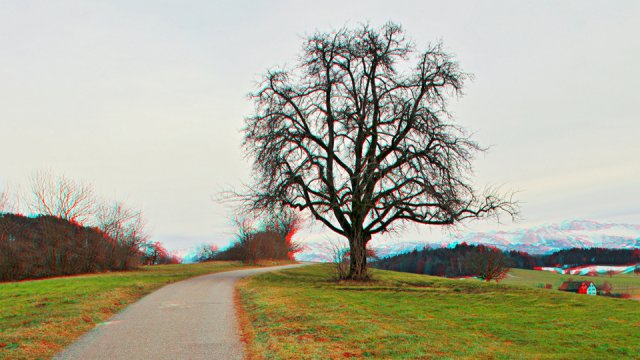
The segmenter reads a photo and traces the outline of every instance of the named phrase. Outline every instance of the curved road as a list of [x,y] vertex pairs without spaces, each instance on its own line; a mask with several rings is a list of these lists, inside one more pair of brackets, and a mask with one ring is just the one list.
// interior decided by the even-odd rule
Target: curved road
[[60,353],[53,359],[111,360],[128,359],[242,359],[243,353],[238,333],[233,296],[235,282],[244,277],[274,270],[297,267],[304,264],[231,271],[200,276],[167,285],[139,300],[80,338]]

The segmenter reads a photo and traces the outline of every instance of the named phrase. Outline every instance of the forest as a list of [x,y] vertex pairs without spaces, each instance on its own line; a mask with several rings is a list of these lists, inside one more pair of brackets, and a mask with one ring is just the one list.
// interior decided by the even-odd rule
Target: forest
[[[425,247],[421,250],[415,249],[411,251],[380,259],[370,265],[376,268],[405,272],[449,277],[466,276],[479,276],[485,278],[482,274],[487,271],[489,266],[496,268],[507,269],[511,267],[529,269],[540,266],[551,267],[571,267],[587,265],[624,265],[640,263],[640,249],[575,248],[561,250],[545,255],[533,255],[519,251],[502,251],[496,248],[483,245],[473,245],[462,243],[452,247],[433,248]],[[498,276],[505,273],[494,270]]]
[[[170,254],[160,242],[152,242],[146,230],[142,212],[128,207],[120,201],[109,201],[96,196],[91,186],[64,176],[58,176],[50,172],[39,172],[34,174],[26,191],[18,191],[13,194],[0,191],[0,281],[18,280],[108,271],[133,269],[143,264],[151,265],[157,264],[177,263],[181,260]],[[21,213],[32,214],[26,216]]]
[[142,264],[174,263],[179,260],[169,255],[160,243],[151,243],[131,231],[120,231],[111,234],[97,227],[84,226],[62,218],[48,215],[32,217],[8,213],[0,214],[0,281],[28,279],[118,270],[126,270],[135,268]]

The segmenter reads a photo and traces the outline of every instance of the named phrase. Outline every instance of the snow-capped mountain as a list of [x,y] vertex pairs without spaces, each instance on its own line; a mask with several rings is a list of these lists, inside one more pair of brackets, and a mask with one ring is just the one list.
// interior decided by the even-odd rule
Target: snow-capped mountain
[[[444,246],[453,246],[458,243],[493,245],[503,250],[514,250],[523,251],[533,254],[547,254],[558,250],[576,247],[583,248],[596,247],[626,249],[633,249],[640,248],[640,225],[604,223],[588,220],[573,220],[556,224],[546,225],[510,231],[476,232],[443,238],[440,242],[407,241],[403,242],[372,242],[371,247],[379,256],[383,257],[412,250],[416,248]],[[304,261],[330,261],[331,253],[329,244],[318,241],[304,242],[304,250],[295,257],[299,260]],[[346,246],[346,242],[342,245]]]
[[453,241],[477,244],[484,244],[493,245],[505,250],[514,250],[525,251],[531,254],[544,254],[553,252],[558,250],[576,247],[583,248],[596,247],[626,249],[640,248],[640,225],[603,223],[586,220],[574,220],[560,223],[507,232],[472,233],[461,236]]

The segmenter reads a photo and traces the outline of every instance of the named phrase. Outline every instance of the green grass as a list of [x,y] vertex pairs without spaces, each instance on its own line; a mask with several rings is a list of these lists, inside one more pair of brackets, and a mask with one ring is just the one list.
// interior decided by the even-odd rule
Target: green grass
[[587,276],[563,275],[551,272],[519,269],[512,269],[508,275],[501,283],[513,285],[521,285],[535,287],[546,284],[551,284],[554,289],[558,289],[562,282],[567,280],[584,281],[593,281],[597,286],[601,285],[605,282],[609,282],[612,286],[612,293],[623,292],[627,292],[633,295],[640,295],[640,276],[633,274],[623,274],[611,276]]
[[241,301],[249,356],[255,358],[279,359],[298,358],[316,359],[358,357],[405,359],[449,358],[456,359],[533,359],[637,358],[640,354],[640,303],[635,301],[583,295],[526,287],[467,280],[457,280],[378,270],[373,270],[374,281],[363,284],[348,282],[337,283],[331,279],[331,265],[315,265],[296,269],[278,271],[242,280],[238,288]]
[[81,335],[140,297],[168,283],[203,274],[237,269],[242,266],[240,262],[211,262],[199,264],[149,266],[137,271],[116,272],[18,282],[0,283],[0,359],[42,359],[49,358]]

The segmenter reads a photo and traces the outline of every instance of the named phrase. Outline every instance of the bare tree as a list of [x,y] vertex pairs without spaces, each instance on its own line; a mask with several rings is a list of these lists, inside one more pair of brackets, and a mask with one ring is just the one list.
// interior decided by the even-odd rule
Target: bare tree
[[265,231],[273,231],[277,233],[284,242],[285,247],[279,247],[284,253],[275,254],[277,259],[285,259],[294,260],[294,255],[302,250],[301,245],[293,241],[293,237],[301,227],[303,223],[303,219],[298,213],[291,209],[281,209],[281,211],[275,211],[269,214],[268,217]]
[[233,219],[236,230],[235,236],[240,249],[242,250],[243,262],[250,264],[255,264],[260,257],[258,243],[255,239],[255,232],[252,219],[248,217],[237,217]]
[[29,207],[32,212],[43,215],[48,215],[79,223],[89,219],[93,214],[95,204],[95,200],[92,188],[85,184],[79,183],[64,176],[55,178],[53,174],[49,172],[38,172],[32,177],[31,184],[31,200]]
[[155,241],[157,242],[150,242],[145,244],[143,251],[144,251],[143,258],[146,265],[173,264],[177,264],[181,262],[181,259],[175,255],[171,254],[164,246],[161,242]]
[[606,281],[604,281],[604,282],[600,287],[600,289],[599,289],[602,295],[610,295],[613,288],[612,284]]
[[9,197],[6,191],[2,191],[1,193],[0,191],[0,214],[4,213],[9,207]]
[[5,213],[19,213],[22,201],[22,194],[21,188],[16,186],[17,187],[9,187],[8,191],[6,187],[4,191],[0,191],[0,214]]
[[494,280],[497,282],[505,278],[510,270],[509,264],[509,260],[500,249],[480,245],[478,248],[478,252],[474,253],[470,256],[471,267],[474,274],[488,282]]
[[115,202],[111,204],[103,204],[99,206],[96,212],[96,218],[97,226],[114,241],[114,245],[111,256],[114,261],[118,262],[120,268],[129,268],[136,265],[134,263],[148,239],[148,235],[145,231],[145,222],[141,211],[133,210],[126,207],[122,202]]
[[195,261],[200,262],[210,261],[215,260],[220,250],[218,246],[214,244],[201,244],[196,248]]
[[[462,220],[495,216],[503,212],[514,215],[518,209],[511,198],[489,191],[479,194],[469,182],[473,154],[482,150],[462,129],[451,122],[447,107],[448,98],[459,94],[468,75],[461,71],[456,61],[438,43],[417,54],[398,24],[389,23],[377,30],[365,25],[352,29],[343,29],[329,33],[318,33],[304,41],[301,63],[295,68],[269,71],[252,97],[255,105],[255,113],[246,119],[243,148],[253,160],[256,179],[244,195],[245,206],[252,210],[274,207],[308,211],[328,228],[348,239],[350,248],[349,279],[367,280],[366,245],[373,235],[389,231],[406,222],[434,225],[450,225]],[[412,55],[417,55],[417,64],[411,70],[405,65]]]
[[332,238],[328,240],[327,251],[331,257],[330,260],[334,267],[334,274],[337,280],[345,279],[347,277],[349,268],[349,244],[338,239]]
[[266,221],[266,229],[278,232],[279,235],[284,238],[288,236],[291,232],[295,233],[300,227],[302,222],[302,219],[299,214],[294,211],[290,209],[284,209],[281,211],[273,212],[268,214],[268,218]]

